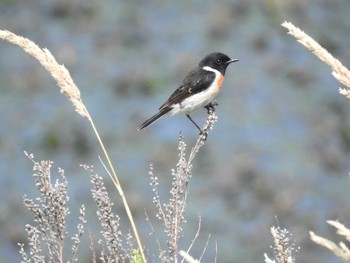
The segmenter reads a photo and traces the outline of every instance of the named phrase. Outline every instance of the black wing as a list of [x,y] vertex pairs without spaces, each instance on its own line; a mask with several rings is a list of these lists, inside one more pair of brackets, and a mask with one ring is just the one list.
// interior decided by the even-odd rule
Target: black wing
[[196,68],[187,75],[178,89],[176,89],[172,95],[168,99],[159,109],[163,109],[180,102],[188,97],[192,95],[200,92],[208,88],[215,78],[215,73],[210,71],[203,70],[202,68]]

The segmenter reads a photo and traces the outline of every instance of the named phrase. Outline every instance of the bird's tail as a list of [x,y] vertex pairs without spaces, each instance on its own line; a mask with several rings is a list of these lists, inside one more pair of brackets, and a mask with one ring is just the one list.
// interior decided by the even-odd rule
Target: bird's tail
[[169,112],[172,108],[169,107],[161,109],[157,114],[156,114],[141,124],[137,129],[139,131],[149,126],[150,125],[165,114]]

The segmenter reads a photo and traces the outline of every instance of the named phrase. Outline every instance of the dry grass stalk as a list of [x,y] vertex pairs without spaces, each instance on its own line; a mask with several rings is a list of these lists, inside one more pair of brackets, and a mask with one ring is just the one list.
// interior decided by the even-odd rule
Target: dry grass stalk
[[339,93],[350,99],[350,71],[345,67],[342,64],[339,60],[335,58],[324,48],[312,38],[300,29],[289,22],[285,22],[281,25],[288,29],[288,33],[294,36],[297,40],[297,41],[303,45],[313,53],[320,59],[327,64],[333,69],[332,74],[339,82],[348,88],[339,88]]
[[[120,220],[119,216],[113,213],[113,203],[109,196],[102,177],[95,173],[92,166],[82,165],[83,168],[88,171],[91,175],[92,189],[91,188],[92,195],[97,207],[97,216],[101,224],[102,229],[100,232],[102,235],[103,239],[99,241],[102,247],[101,255],[100,259],[104,262],[125,262],[130,261],[131,257],[131,253],[135,248],[130,240],[131,245],[129,250],[124,248],[123,242],[125,237],[122,233],[120,225]],[[127,237],[131,239],[133,237]]]
[[39,48],[35,43],[26,38],[17,35],[7,30],[0,30],[0,38],[18,46],[39,61],[39,62],[50,74],[57,83],[60,88],[61,93],[65,95],[70,100],[74,106],[76,111],[83,117],[86,117],[89,121],[99,142],[108,163],[113,176],[113,181],[121,197],[132,228],[139,247],[140,253],[144,262],[146,262],[141,241],[128,204],[123,190],[120,184],[115,170],[112,164],[108,154],[91,117],[81,98],[80,91],[71,77],[68,70],[57,62],[48,49],[44,48],[44,49]]
[[[333,69],[332,74],[339,82],[348,88],[339,88],[339,93],[345,96],[350,99],[350,71],[345,67],[342,64],[339,60],[333,57],[330,53],[304,32],[289,22],[285,22],[281,25],[288,29],[288,33],[292,35],[303,45],[313,53],[324,62],[329,65]],[[338,245],[332,241],[322,237],[316,235],[314,232],[310,231],[310,236],[313,241],[318,244],[328,249],[333,252],[336,256],[340,257],[344,262],[350,262],[350,251],[343,241],[338,244]],[[337,229],[337,234],[344,237],[348,241],[350,241],[350,230],[338,221],[330,220],[326,222],[331,225]]]
[[[36,162],[33,155],[25,153],[28,158],[33,162],[33,167],[35,182],[35,186],[40,194],[35,198],[28,198],[25,194],[23,201],[25,206],[34,216],[34,223],[25,225],[28,237],[29,253],[25,252],[23,244],[19,244],[20,248],[20,254],[22,258],[22,262],[28,263],[33,262],[65,262],[64,257],[64,244],[67,239],[68,233],[67,222],[67,218],[70,213],[68,205],[69,196],[68,195],[68,183],[62,169],[58,169],[60,179],[57,179],[54,184],[51,169],[53,162],[47,161]],[[85,207],[82,205],[80,209],[79,222],[77,226],[77,233],[72,236],[73,243],[71,247],[71,260],[68,262],[78,262],[77,255],[81,238],[84,232],[84,226],[86,222],[85,217]]]
[[[198,239],[201,228],[201,217],[199,216],[198,226],[197,231],[190,245],[185,253],[189,254],[196,240]],[[185,261],[185,257],[182,258],[184,259],[180,262],[183,263]],[[181,256],[181,252],[180,250],[180,254]]]
[[281,227],[279,226],[275,227],[273,226],[270,230],[274,240],[274,246],[270,246],[272,247],[274,253],[275,259],[270,259],[266,253],[264,254],[265,260],[266,263],[292,263],[296,262],[295,260],[295,256],[294,254],[300,249],[295,247],[295,243],[291,242],[291,238],[292,234],[286,229],[279,228]]
[[331,225],[337,229],[337,234],[346,238],[346,240],[350,242],[350,229],[349,229],[339,222],[340,221],[329,220],[326,222]]
[[70,75],[68,70],[64,66],[59,64],[52,55],[49,50],[45,48],[43,49],[39,48],[35,43],[26,38],[17,35],[9,31],[5,30],[0,30],[0,38],[18,46],[22,48],[25,52],[29,54],[39,61],[42,66],[49,72],[60,88],[61,93],[68,97],[74,106],[77,112],[82,116],[91,119],[81,99],[80,92]]
[[[159,243],[160,258],[162,262],[178,262],[179,241],[183,234],[182,224],[186,223],[185,214],[185,210],[187,203],[188,190],[187,187],[192,175],[192,163],[202,146],[204,146],[207,136],[208,131],[212,129],[218,118],[213,111],[211,111],[203,128],[203,133],[199,135],[197,140],[194,146],[191,150],[188,158],[186,158],[186,144],[181,135],[179,138],[178,153],[179,159],[175,169],[172,169],[172,186],[170,190],[170,197],[167,203],[161,200],[158,189],[159,182],[158,177],[154,175],[152,166],[151,164],[149,173],[150,177],[152,190],[154,194],[153,202],[158,210],[156,217],[161,220],[164,226],[164,231],[167,237],[167,244],[168,250],[163,250]],[[190,246],[191,249],[193,243]]]
[[[310,231],[310,236],[312,240],[313,241],[319,245],[324,247],[331,251],[334,254],[340,258],[345,262],[350,262],[350,251],[348,247],[346,246],[344,242],[339,242],[339,244],[338,245],[332,241],[317,235],[314,232]],[[347,242],[348,241],[350,240],[350,230],[344,226],[344,225],[337,221],[334,221],[330,220],[326,222],[331,225],[337,229],[337,234],[346,238]]]

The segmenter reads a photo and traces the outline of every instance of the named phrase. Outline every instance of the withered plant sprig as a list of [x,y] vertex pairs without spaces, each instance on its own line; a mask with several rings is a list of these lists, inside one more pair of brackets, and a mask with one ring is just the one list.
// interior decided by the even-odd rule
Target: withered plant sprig
[[[337,59],[311,37],[303,31],[289,22],[285,22],[281,25],[288,29],[288,33],[292,35],[303,45],[325,63],[329,65],[332,69],[332,75],[342,84],[346,86],[346,88],[339,88],[339,93],[345,96],[350,99],[350,71]],[[310,236],[312,241],[328,249],[345,262],[350,262],[350,249],[343,241],[338,244],[332,241],[317,235],[314,232],[310,231]],[[350,241],[350,230],[338,221],[330,220],[326,222],[331,225],[337,229],[337,234],[341,236],[346,238],[347,241]]]
[[102,251],[100,259],[104,262],[109,262],[113,263],[122,262],[126,262],[126,260],[130,258],[131,251],[126,251],[123,247],[122,233],[120,229],[120,220],[119,216],[114,214],[112,210],[113,204],[109,196],[106,188],[103,181],[103,178],[94,172],[92,167],[86,165],[82,165],[86,170],[90,172],[91,175],[92,189],[91,188],[92,195],[97,207],[97,216],[101,224],[102,228],[101,232],[103,239],[100,243],[102,246]]
[[77,254],[81,238],[84,232],[84,226],[86,223],[87,222],[85,218],[85,207],[83,204],[79,211],[80,213],[79,218],[79,222],[77,226],[77,232],[72,238],[73,242],[72,249],[72,253],[73,257],[72,258],[72,262],[78,262]]
[[[332,252],[334,254],[345,262],[350,262],[350,248],[345,244],[347,243],[342,241],[337,244],[334,242],[326,238],[316,235],[314,232],[310,231],[310,236],[313,242],[314,242],[326,248]],[[337,231],[338,235],[345,238],[349,243],[350,241],[350,229],[345,226],[341,223],[338,221],[330,220],[326,222],[334,227]]]
[[103,142],[86,107],[83,102],[78,88],[75,84],[68,71],[64,66],[59,64],[47,48],[42,49],[29,39],[19,36],[7,30],[0,30],[0,39],[2,39],[18,46],[39,61],[39,62],[50,74],[60,88],[61,93],[65,95],[70,100],[74,106],[76,111],[83,117],[86,117],[91,125],[107,161],[110,169],[113,176],[112,179],[115,186],[122,199],[123,204],[127,214],[134,234],[138,245],[138,248],[144,262],[146,262],[141,241],[126,198],[123,190],[121,186],[116,172],[113,166]]
[[[24,204],[34,215],[34,225],[27,224],[26,229],[28,236],[31,257],[27,256],[22,244],[20,244],[20,253],[24,262],[31,262],[31,258],[35,262],[64,262],[63,254],[64,240],[67,234],[66,219],[70,212],[67,204],[69,199],[67,191],[68,182],[65,177],[63,169],[58,169],[60,180],[58,178],[53,184],[51,181],[51,171],[52,161],[47,161],[35,162],[33,155],[26,154],[33,163],[34,171],[35,184],[40,194],[37,198],[33,200],[24,195]],[[76,257],[81,236],[84,230],[83,226],[85,222],[85,216],[83,205],[80,211],[80,222],[78,225],[78,233],[73,237],[72,256],[72,262],[78,262]]]
[[153,174],[153,167],[151,164],[149,172],[152,190],[154,193],[153,202],[158,210],[157,218],[163,222],[164,227],[164,231],[167,237],[167,253],[160,247],[160,259],[164,262],[178,262],[178,254],[179,250],[178,246],[179,241],[183,234],[182,224],[186,222],[185,215],[185,210],[187,201],[188,193],[187,187],[192,174],[192,163],[202,146],[204,146],[207,136],[207,132],[212,128],[218,118],[212,110],[209,115],[206,123],[203,129],[203,133],[199,135],[195,145],[191,150],[188,158],[186,158],[186,144],[182,136],[180,135],[178,143],[178,161],[176,165],[176,169],[171,169],[172,177],[172,185],[170,191],[170,196],[168,202],[163,202],[159,194],[158,189],[159,181],[158,177]]
[[264,253],[266,263],[292,263],[296,262],[295,259],[295,253],[299,250],[291,239],[292,235],[287,229],[283,229],[279,226],[275,227],[274,225],[270,230],[274,240],[274,245],[272,246],[271,247],[273,251],[274,255],[274,259],[270,259],[265,252],[265,255]]
[[305,46],[309,50],[325,63],[329,65],[333,69],[332,74],[339,82],[348,88],[339,88],[340,93],[350,99],[350,71],[337,59],[324,48],[317,42],[303,31],[289,22],[285,22],[281,25],[288,29],[288,33],[296,38],[298,42]]

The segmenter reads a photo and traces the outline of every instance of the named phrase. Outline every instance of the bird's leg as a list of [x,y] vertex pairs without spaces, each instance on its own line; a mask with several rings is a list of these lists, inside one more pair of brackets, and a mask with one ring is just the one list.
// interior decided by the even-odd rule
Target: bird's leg
[[215,107],[218,106],[218,102],[215,100],[212,101],[208,104],[205,106],[204,105],[205,110],[206,108],[209,115],[210,114],[214,112],[215,112]]
[[190,116],[189,114],[186,114],[187,118],[189,118],[190,121],[196,126],[198,130],[202,133],[202,130],[201,129],[194,121]]
[[200,132],[200,135],[204,135],[204,140],[208,139],[207,138],[207,133],[206,131],[202,131],[201,129],[194,121],[190,116],[189,114],[186,114],[187,118],[195,125]]

